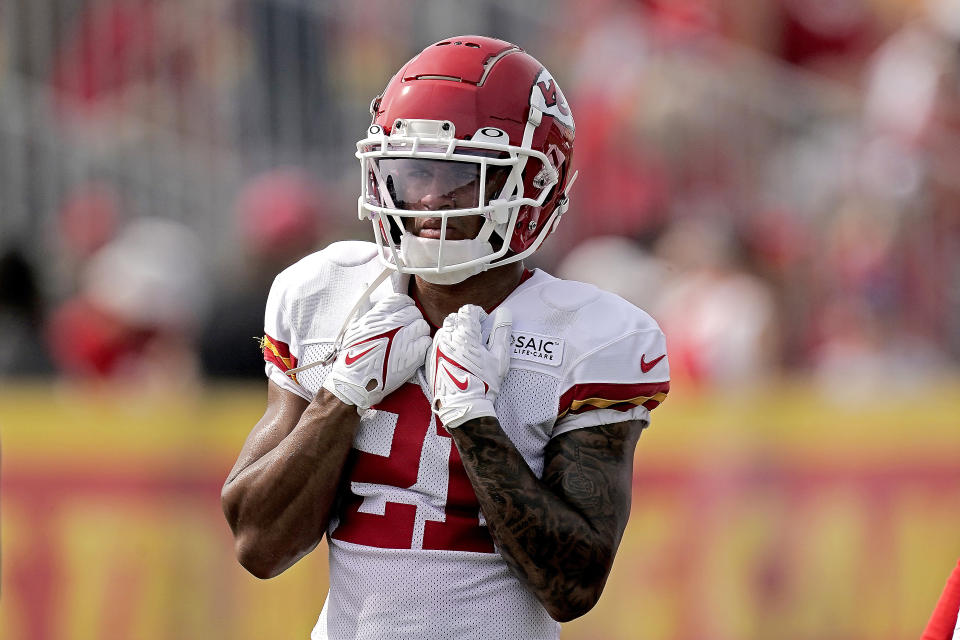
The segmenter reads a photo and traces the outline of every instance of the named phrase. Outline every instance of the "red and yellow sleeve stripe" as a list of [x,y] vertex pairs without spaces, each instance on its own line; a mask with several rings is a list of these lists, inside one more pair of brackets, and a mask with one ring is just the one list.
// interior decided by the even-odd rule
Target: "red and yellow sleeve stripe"
[[620,411],[627,411],[639,405],[651,410],[664,401],[669,390],[669,380],[664,382],[627,384],[602,383],[574,385],[561,396],[558,409],[558,419],[568,414],[577,414],[592,410],[605,408]]
[[[297,358],[290,353],[289,345],[268,335],[265,335],[261,338],[260,345],[263,351],[264,360],[277,366],[281,371],[285,373],[289,370],[297,367]],[[295,382],[296,376],[292,376]]]

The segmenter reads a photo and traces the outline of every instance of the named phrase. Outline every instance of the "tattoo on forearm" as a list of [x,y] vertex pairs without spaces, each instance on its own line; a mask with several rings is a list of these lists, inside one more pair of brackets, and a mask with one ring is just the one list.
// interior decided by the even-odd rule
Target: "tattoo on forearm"
[[547,445],[543,478],[537,479],[494,418],[480,418],[455,431],[455,439],[467,472],[472,482],[492,536],[512,571],[532,588],[542,600],[585,603],[602,588],[629,513],[629,480],[624,484],[623,473],[630,474],[633,451],[639,431],[627,423],[582,429],[556,438]]
[[586,507],[591,507],[600,506],[600,498],[596,492],[595,482],[585,474],[581,453],[581,449],[579,445],[573,446],[573,456],[576,463],[576,472],[568,472],[563,474],[561,478],[562,485],[566,494],[581,497],[581,504]]

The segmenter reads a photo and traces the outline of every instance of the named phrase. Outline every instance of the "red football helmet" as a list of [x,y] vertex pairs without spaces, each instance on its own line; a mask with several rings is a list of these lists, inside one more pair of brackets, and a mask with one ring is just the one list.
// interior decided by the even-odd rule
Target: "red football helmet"
[[[552,75],[535,59],[514,44],[482,36],[459,36],[432,44],[401,68],[371,105],[373,121],[357,150],[364,175],[358,215],[372,221],[382,260],[395,269],[441,283],[458,282],[478,272],[521,259],[534,252],[555,227],[568,206],[568,191],[576,176],[570,172],[574,137],[574,122],[570,108]],[[446,240],[447,224],[450,217],[479,215],[486,219],[476,239]],[[413,237],[403,220],[415,217],[441,219],[438,240]],[[445,207],[431,207],[421,204],[425,196],[445,197]]]

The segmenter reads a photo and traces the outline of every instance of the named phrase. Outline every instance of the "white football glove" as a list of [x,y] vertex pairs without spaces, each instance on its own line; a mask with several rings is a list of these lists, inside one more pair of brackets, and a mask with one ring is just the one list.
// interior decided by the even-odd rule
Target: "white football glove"
[[456,313],[448,315],[442,327],[436,333],[426,359],[427,380],[433,391],[432,409],[446,429],[453,429],[472,419],[486,416],[495,417],[494,402],[499,392],[501,382],[509,367],[512,318],[508,309],[500,307],[492,314],[489,340],[483,341],[481,324],[488,316],[481,307],[466,304]]
[[352,320],[343,336],[342,345],[331,370],[324,381],[323,386],[345,403],[366,409],[379,402],[415,375],[422,363],[431,343],[429,326],[411,298],[401,294],[392,294],[378,302],[366,312]]

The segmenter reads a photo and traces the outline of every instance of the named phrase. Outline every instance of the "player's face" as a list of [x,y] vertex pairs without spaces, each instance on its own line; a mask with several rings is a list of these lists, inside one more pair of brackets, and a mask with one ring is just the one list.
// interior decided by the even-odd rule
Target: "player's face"
[[[480,181],[480,165],[476,163],[415,158],[381,158],[378,164],[396,208],[414,211],[438,211],[479,206],[481,196]],[[452,240],[475,238],[485,220],[480,216],[458,216],[448,218],[446,238]],[[486,205],[501,192],[510,170],[501,166],[488,166],[482,204]],[[442,225],[442,218],[418,217],[412,219],[411,232],[424,238],[439,238]]]

